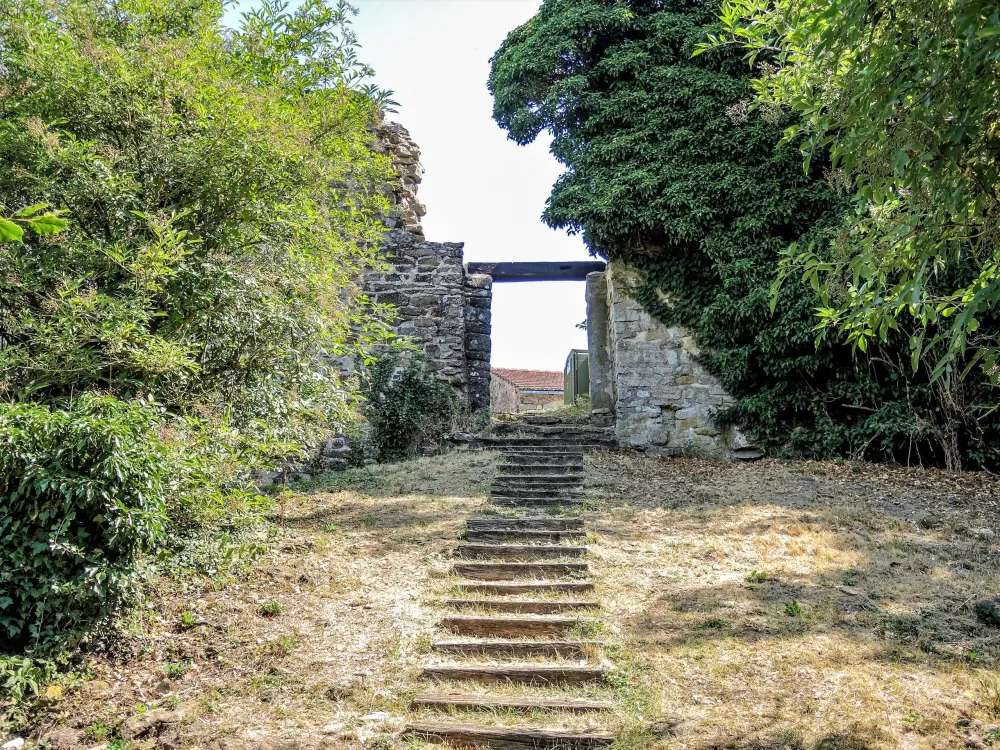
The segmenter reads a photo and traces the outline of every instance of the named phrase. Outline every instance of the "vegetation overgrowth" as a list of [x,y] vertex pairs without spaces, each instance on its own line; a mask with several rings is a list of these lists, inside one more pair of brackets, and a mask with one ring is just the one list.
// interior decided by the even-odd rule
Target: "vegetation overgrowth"
[[[390,164],[371,149],[371,129],[390,95],[365,83],[370,70],[357,61],[349,4],[327,0],[307,0],[292,11],[281,0],[268,0],[225,29],[222,0],[120,0],[0,0],[0,218],[0,352],[0,652],[53,655],[79,642],[133,591],[138,557],[187,529],[237,525],[257,499],[251,473],[299,452],[318,435],[352,418],[358,387],[339,376],[334,359],[347,354],[365,362],[372,346],[390,338],[383,310],[371,307],[356,280],[375,265]],[[0,674],[21,675],[16,684],[31,684],[31,661],[0,656]]]
[[366,370],[362,386],[365,419],[370,429],[369,441],[378,462],[398,461],[418,456],[425,447],[439,447],[443,436],[460,418],[460,405],[454,390],[449,384],[437,379],[423,368],[420,361],[411,353],[405,362],[401,354],[391,354],[378,357]]
[[997,124],[1000,108],[995,93],[1000,50],[1000,9],[990,0],[890,0],[874,4],[860,0],[723,0],[721,29],[700,48],[707,51],[729,46],[746,52],[757,74],[753,89],[761,105],[781,108],[802,116],[786,135],[800,142],[806,160],[830,153],[835,176],[853,202],[841,226],[825,247],[793,247],[782,257],[782,275],[805,273],[821,293],[821,325],[842,334],[864,352],[872,341],[886,342],[901,330],[908,335],[915,370],[928,348],[936,351],[936,373],[950,376],[982,361],[994,382],[998,380],[996,327],[990,324],[1000,297],[1000,196],[996,188],[1000,171]]
[[[640,272],[633,293],[661,322],[691,328],[702,348],[701,360],[738,402],[720,416],[749,432],[773,454],[819,458],[839,455],[944,467],[1000,467],[997,400],[991,381],[978,370],[964,380],[936,378],[936,367],[949,346],[932,324],[917,358],[910,356],[910,330],[889,330],[861,356],[829,328],[817,335],[815,309],[822,301],[814,291],[792,282],[774,286],[782,260],[795,243],[822,256],[843,233],[844,220],[854,210],[843,172],[834,168],[822,148],[815,148],[803,170],[800,111],[784,106],[757,106],[755,85],[769,53],[761,50],[757,69],[749,68],[741,45],[704,45],[722,30],[719,2],[693,3],[678,0],[545,0],[536,16],[510,34],[493,57],[490,81],[496,120],[517,143],[529,143],[546,130],[552,137],[552,152],[568,169],[553,188],[542,218],[551,226],[581,234],[593,253],[631,265]],[[975,281],[976,270],[960,263],[924,282],[928,294]],[[981,335],[998,330],[995,315],[988,311],[978,317]]]

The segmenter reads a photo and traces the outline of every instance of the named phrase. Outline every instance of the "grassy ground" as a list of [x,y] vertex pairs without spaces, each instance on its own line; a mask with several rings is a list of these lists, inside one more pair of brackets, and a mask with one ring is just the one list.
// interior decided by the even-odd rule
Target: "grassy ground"
[[653,726],[642,743],[661,748],[866,750],[1000,747],[1000,631],[977,622],[972,605],[1000,592],[1000,548],[986,529],[1000,532],[1000,486],[983,476],[907,471],[876,466],[764,462],[748,465],[686,460],[667,461],[624,455],[603,455],[591,461],[591,481],[607,498],[606,510],[594,520],[600,539],[595,575],[623,648],[632,657],[632,687],[644,697],[646,718]]
[[[1000,487],[988,477],[833,464],[763,462],[747,465],[605,453],[588,459],[588,491],[594,498],[590,555],[603,626],[582,628],[580,636],[608,641],[609,684],[558,693],[614,699],[618,707],[612,715],[557,719],[564,727],[610,726],[622,736],[621,750],[650,747],[692,750],[851,750],[1000,748],[1000,631],[977,623],[972,606],[1000,591],[1000,545],[985,530],[1000,532]],[[279,503],[269,533],[239,553],[255,561],[234,572],[157,578],[150,604],[109,657],[93,657],[87,678],[65,682],[32,709],[29,748],[48,735],[51,747],[212,748],[404,748],[393,734],[411,717],[407,707],[440,615],[440,599],[455,595],[448,572],[452,548],[468,515],[481,508],[497,458],[476,454],[422,459],[397,466],[336,474],[297,488]],[[527,720],[500,712],[484,721],[508,724]]]

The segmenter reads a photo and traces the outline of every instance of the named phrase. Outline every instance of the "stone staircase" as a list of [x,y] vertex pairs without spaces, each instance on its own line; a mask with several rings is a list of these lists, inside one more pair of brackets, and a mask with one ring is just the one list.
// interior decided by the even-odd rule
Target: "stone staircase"
[[468,521],[464,540],[455,547],[455,597],[443,601],[450,611],[440,622],[441,637],[432,644],[430,661],[421,678],[433,686],[413,699],[413,709],[421,719],[408,725],[405,735],[458,747],[482,747],[516,750],[598,748],[612,745],[612,735],[588,727],[566,730],[563,718],[592,713],[600,715],[613,709],[611,701],[579,697],[580,688],[603,684],[602,644],[585,636],[593,630],[601,606],[591,597],[594,587],[587,562],[587,535],[582,511],[583,456],[586,451],[614,447],[613,435],[607,427],[556,423],[543,419],[496,425],[491,436],[477,439],[478,447],[504,452],[503,465],[491,488],[490,503],[495,507]]

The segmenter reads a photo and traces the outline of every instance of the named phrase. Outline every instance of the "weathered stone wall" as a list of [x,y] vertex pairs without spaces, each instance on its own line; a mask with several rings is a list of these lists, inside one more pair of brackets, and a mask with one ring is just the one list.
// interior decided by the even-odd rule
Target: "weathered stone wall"
[[653,318],[629,294],[632,275],[627,268],[617,263],[608,265],[606,277],[608,293],[608,328],[615,402],[616,434],[620,443],[666,455],[687,453],[728,454],[732,436],[715,423],[712,412],[733,403],[717,380],[697,362],[698,348],[693,338],[682,328],[668,327]]
[[491,372],[490,368],[491,348],[491,327],[492,279],[489,275],[471,274],[464,277],[465,306],[465,343],[464,350],[466,362],[467,390],[470,409],[475,412],[480,411],[489,412],[491,400]]
[[422,180],[423,170],[419,160],[420,151],[407,130],[401,124],[390,122],[383,122],[373,130],[376,140],[375,150],[388,156],[394,169],[400,177],[399,182],[385,187],[384,192],[391,205],[390,213],[385,217],[384,221],[388,229],[397,229],[423,236],[423,229],[419,220],[426,214],[426,207],[419,202],[417,195],[418,186]]
[[557,409],[564,405],[564,394],[542,393],[526,391],[522,391],[519,395],[519,413],[545,411]]
[[388,229],[383,241],[383,259],[392,267],[389,273],[367,274],[363,286],[374,302],[392,304],[399,312],[395,332],[417,344],[425,362],[438,378],[452,384],[473,411],[489,410],[492,278],[484,275],[465,275],[462,243],[438,243],[425,241],[420,219],[427,211],[416,196],[423,172],[419,159],[420,151],[405,128],[397,123],[383,123],[375,129],[379,151],[387,155],[401,180],[385,190],[393,209],[384,221]]
[[514,384],[502,377],[495,375],[491,375],[490,388],[490,408],[493,413],[504,414],[517,414],[519,405],[517,388]]
[[420,241],[422,236],[400,230],[392,230],[386,234],[383,247],[384,257],[393,269],[388,274],[368,274],[363,285],[374,302],[395,305],[399,314],[394,330],[400,335],[407,336],[417,344],[426,363],[438,378],[451,384],[463,394],[467,393],[468,376],[466,362],[465,281],[461,243],[436,243]]

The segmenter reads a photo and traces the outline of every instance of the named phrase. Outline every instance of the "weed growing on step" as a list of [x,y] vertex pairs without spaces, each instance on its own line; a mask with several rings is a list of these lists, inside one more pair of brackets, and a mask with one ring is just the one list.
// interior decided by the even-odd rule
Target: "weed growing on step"
[[197,623],[197,619],[193,612],[186,610],[181,613],[179,620],[179,627],[183,630],[187,630],[193,628]]
[[771,573],[765,570],[758,570],[754,569],[747,577],[748,583],[755,584],[765,583],[773,579]]
[[600,637],[605,631],[605,627],[603,623],[598,620],[588,619],[579,619],[570,631],[573,636],[586,639],[592,639]]

